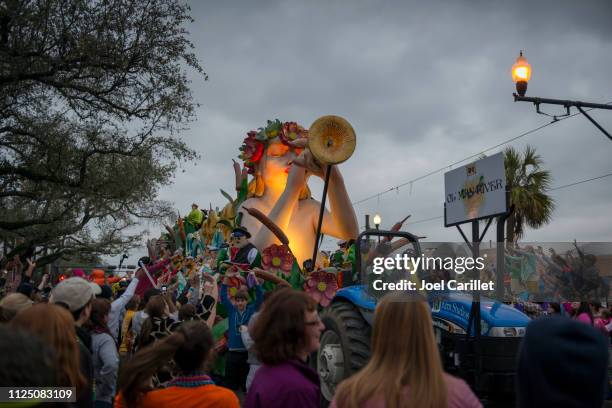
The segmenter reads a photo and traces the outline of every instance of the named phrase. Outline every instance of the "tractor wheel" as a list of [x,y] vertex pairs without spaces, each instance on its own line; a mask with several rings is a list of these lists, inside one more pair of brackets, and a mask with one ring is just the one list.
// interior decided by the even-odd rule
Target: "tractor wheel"
[[322,312],[321,319],[325,326],[321,339],[316,361],[317,369],[321,382],[321,391],[324,402],[331,402],[338,384],[356,372],[367,363],[370,355],[370,337],[371,329],[354,304],[341,301],[334,303]]

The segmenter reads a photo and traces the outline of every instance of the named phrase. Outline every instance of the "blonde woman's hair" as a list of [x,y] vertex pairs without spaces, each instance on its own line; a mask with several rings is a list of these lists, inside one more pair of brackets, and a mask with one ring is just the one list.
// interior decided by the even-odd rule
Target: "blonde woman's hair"
[[[375,313],[371,344],[372,353],[369,362],[357,373],[340,384],[336,392],[336,399],[338,408],[363,406],[369,399],[378,398],[384,399],[386,408],[410,407],[427,408],[447,407],[447,390],[439,352],[435,340],[429,306],[422,298],[407,300],[404,294],[393,293],[385,296],[378,304]],[[403,386],[409,386],[409,395],[407,400],[403,394]]]

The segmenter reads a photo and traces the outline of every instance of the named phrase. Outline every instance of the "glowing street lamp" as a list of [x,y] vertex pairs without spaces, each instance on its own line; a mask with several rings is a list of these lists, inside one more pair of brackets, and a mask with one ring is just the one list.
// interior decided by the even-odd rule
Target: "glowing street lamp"
[[375,225],[376,229],[379,229],[379,227],[382,221],[381,216],[379,213],[376,213],[373,218],[373,221]]
[[523,96],[525,95],[527,88],[528,81],[530,80],[531,74],[531,67],[527,60],[523,55],[522,49],[519,56],[516,61],[512,67],[512,79],[516,84],[516,88],[518,95]]
[[[516,85],[517,93],[513,94],[515,102],[530,102],[535,105],[537,113],[553,117],[553,121],[557,121],[559,117],[570,116],[570,108],[574,107],[612,141],[612,136],[597,122],[589,115],[586,112],[583,108],[600,109],[612,110],[612,105],[586,102],[536,97],[529,97],[525,96],[528,82],[531,76],[531,66],[523,55],[522,49],[518,58],[512,67],[512,78]],[[565,109],[567,113],[560,115],[553,115],[540,111],[540,104],[562,105]]]

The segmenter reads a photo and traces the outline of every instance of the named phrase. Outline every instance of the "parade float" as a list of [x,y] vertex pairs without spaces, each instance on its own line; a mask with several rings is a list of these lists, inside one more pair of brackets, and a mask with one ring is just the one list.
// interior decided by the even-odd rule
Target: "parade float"
[[[338,165],[350,158],[356,146],[355,132],[347,121],[337,116],[323,116],[306,129],[295,122],[268,121],[266,126],[248,132],[239,150],[243,165],[234,161],[235,197],[221,190],[227,202],[222,209],[210,207],[205,211],[194,204],[189,214],[167,228],[160,238],[148,243],[150,258],[171,258],[170,262],[156,277],[157,285],[179,284],[179,293],[194,274],[216,274],[227,286],[230,298],[240,290],[254,288],[252,270],[267,290],[282,285],[307,292],[320,306],[322,320],[326,326],[317,355],[311,359],[321,378],[322,397],[330,402],[337,384],[364,365],[369,356],[369,339],[376,299],[366,288],[365,274],[376,254],[421,253],[417,237],[401,230],[403,222],[397,222],[390,231],[369,230],[359,233],[357,219]],[[455,295],[432,303],[432,313],[437,337],[447,369],[479,383],[476,389],[486,393],[512,387],[513,359],[528,319],[525,315],[508,306],[486,299],[480,300],[481,333],[474,332],[472,298],[467,295]],[[227,324],[223,307],[218,305],[217,322],[213,329],[218,351],[222,351]],[[341,240],[341,248],[330,256],[320,254],[319,247],[321,233]],[[313,175],[325,180],[321,203],[311,197],[308,180]],[[222,362],[215,366],[219,373],[223,372]],[[329,197],[329,211],[324,205]],[[475,347],[472,338],[479,339]]]

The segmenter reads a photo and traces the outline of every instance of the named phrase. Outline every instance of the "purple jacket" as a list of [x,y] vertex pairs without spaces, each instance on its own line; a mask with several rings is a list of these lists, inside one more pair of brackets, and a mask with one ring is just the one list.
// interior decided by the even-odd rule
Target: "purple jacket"
[[314,408],[320,406],[320,385],[317,373],[304,363],[297,360],[292,360],[275,366],[262,365],[257,372],[248,392],[244,408],[283,408],[287,407],[298,408]]

